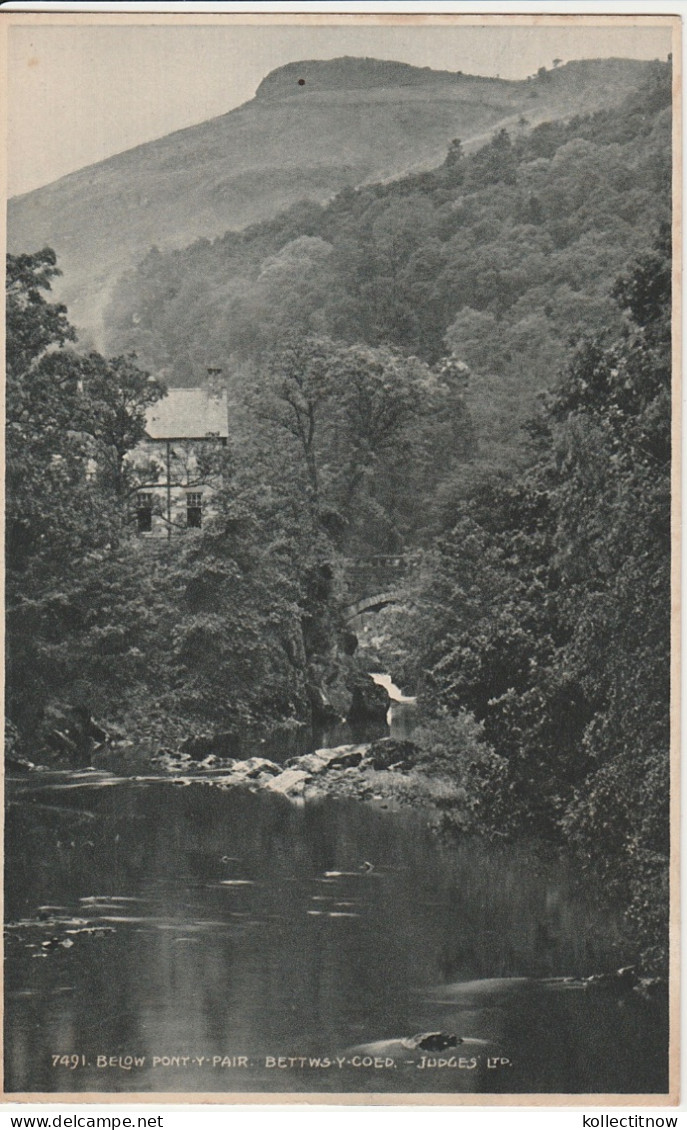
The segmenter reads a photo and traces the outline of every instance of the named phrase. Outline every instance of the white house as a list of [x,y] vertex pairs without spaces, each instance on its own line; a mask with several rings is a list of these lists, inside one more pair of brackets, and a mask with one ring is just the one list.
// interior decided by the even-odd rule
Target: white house
[[218,447],[226,446],[228,437],[228,415],[226,391],[203,388],[170,388],[167,395],[146,410],[146,438],[129,456],[129,461],[141,478],[141,486],[135,498],[135,516],[139,534],[145,538],[170,538],[187,530],[201,528],[205,519],[212,511],[212,501],[216,486],[216,459]]

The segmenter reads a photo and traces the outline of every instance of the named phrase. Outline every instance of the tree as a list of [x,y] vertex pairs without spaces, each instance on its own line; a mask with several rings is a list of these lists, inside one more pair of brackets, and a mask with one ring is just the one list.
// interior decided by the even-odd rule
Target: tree
[[107,360],[95,352],[85,357],[67,345],[77,337],[63,306],[49,303],[41,292],[50,289],[50,280],[58,274],[53,251],[46,249],[34,255],[7,256],[7,518],[8,568],[24,568],[31,559],[52,573],[64,556],[107,542],[123,519],[124,457],[144,436],[145,409],[164,393],[164,385],[136,368],[134,355]]
[[506,129],[502,128],[495,133],[489,142],[474,154],[470,168],[468,184],[473,188],[482,188],[491,184],[502,183],[509,185],[515,184],[516,179],[517,161],[509,133]]
[[49,247],[33,254],[8,255],[6,281],[6,362],[9,376],[17,376],[35,364],[48,349],[61,346],[67,341],[75,341],[75,331],[68,322],[66,308],[60,304],[49,303],[41,292],[50,291],[52,279],[61,275],[61,271],[57,268],[55,252]]
[[63,307],[46,301],[45,294],[57,272],[54,253],[49,248],[33,255],[7,256],[7,398],[6,527],[7,535],[8,711],[17,718],[39,715],[53,688],[63,685],[66,667],[51,662],[60,632],[69,639],[79,621],[77,594],[92,556],[112,552],[125,519],[121,495],[122,457],[142,436],[144,407],[161,394],[161,386],[136,369],[131,358],[117,358],[110,363],[95,353],[85,358],[69,346],[76,336]]
[[450,143],[446,158],[444,164],[445,168],[453,168],[461,163],[463,156],[462,141],[459,139],[453,139]]
[[101,465],[101,476],[120,500],[124,498],[127,488],[124,457],[145,437],[146,409],[166,394],[166,388],[164,384],[136,366],[136,354],[106,359],[95,352],[79,360],[80,383],[83,407],[80,422],[85,433],[93,438],[96,444],[95,458]]
[[88,491],[86,479],[86,447],[79,434],[80,397],[78,367],[74,354],[62,347],[76,336],[63,306],[47,302],[42,292],[50,290],[50,280],[58,274],[54,252],[46,248],[34,255],[7,256],[7,382],[6,386],[7,500],[6,522],[8,570],[23,569],[33,558],[63,553],[84,543],[84,532],[81,515]]
[[[341,548],[366,553],[394,551],[404,544],[417,524],[415,519],[433,493],[438,478],[454,460],[464,459],[471,449],[472,435],[463,398],[465,372],[447,365],[435,372],[418,359],[389,348],[346,344],[322,337],[293,338],[289,346],[270,355],[243,395],[248,413],[259,425],[262,437],[280,437],[278,445],[266,439],[265,443],[282,454],[267,475],[290,480],[302,503],[305,498],[314,525],[323,525]],[[443,442],[440,457],[436,452],[438,434]],[[253,427],[251,442],[255,447],[257,435]]]
[[328,339],[302,338],[293,336],[289,344],[267,357],[264,373],[249,393],[248,399],[249,405],[257,417],[286,435],[296,449],[307,484],[307,494],[311,505],[316,509],[319,501],[321,470],[318,455],[320,432],[325,423],[325,407],[334,395],[335,385],[332,361],[335,346]]

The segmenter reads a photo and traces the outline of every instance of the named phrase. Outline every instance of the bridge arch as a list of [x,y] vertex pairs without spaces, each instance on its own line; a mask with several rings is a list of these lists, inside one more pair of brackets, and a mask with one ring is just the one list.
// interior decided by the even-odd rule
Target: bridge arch
[[354,629],[363,629],[371,617],[385,607],[399,603],[404,599],[405,591],[404,583],[417,558],[413,553],[396,553],[344,559],[345,574],[348,592],[348,604],[345,610],[345,620]]
[[398,603],[401,601],[402,597],[400,590],[388,590],[383,592],[370,595],[362,598],[349,606],[346,611],[346,620],[350,621],[359,616],[369,613],[375,613],[391,604]]

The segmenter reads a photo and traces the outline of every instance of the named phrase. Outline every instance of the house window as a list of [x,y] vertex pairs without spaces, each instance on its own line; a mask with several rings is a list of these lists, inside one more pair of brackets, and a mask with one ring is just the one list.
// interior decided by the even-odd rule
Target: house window
[[152,528],[152,517],[153,497],[152,493],[144,492],[139,492],[137,498],[137,523],[139,533],[151,532]]
[[187,528],[201,528],[202,522],[202,494],[197,492],[189,492],[187,495]]

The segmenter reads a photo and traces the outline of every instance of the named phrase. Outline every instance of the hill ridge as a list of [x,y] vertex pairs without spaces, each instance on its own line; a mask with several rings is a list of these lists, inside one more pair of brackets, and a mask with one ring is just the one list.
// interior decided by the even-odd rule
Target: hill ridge
[[[116,154],[8,201],[8,249],[15,254],[48,245],[55,249],[64,277],[56,281],[55,296],[68,305],[73,322],[100,344],[103,312],[118,277],[141,261],[150,247],[177,248],[267,219],[304,198],[324,202],[344,188],[393,179],[413,170],[430,169],[442,161],[453,137],[473,145],[524,116],[530,124],[618,102],[638,86],[650,63],[636,60],[583,61],[546,72],[546,78],[513,81],[435,71],[389,61],[348,58],[312,61],[322,81],[301,87],[293,82],[294,96],[272,97],[309,61],[287,64],[267,74],[253,99],[218,116]],[[347,88],[327,86],[333,75],[350,83]],[[382,75],[405,79],[391,86],[380,84]],[[361,70],[374,85],[356,86]]]

